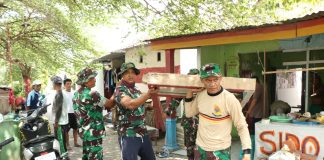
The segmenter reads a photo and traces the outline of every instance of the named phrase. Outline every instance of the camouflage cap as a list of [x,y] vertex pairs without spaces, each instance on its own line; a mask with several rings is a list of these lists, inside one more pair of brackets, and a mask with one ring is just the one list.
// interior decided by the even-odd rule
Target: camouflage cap
[[97,73],[97,72],[89,68],[84,68],[84,69],[80,71],[77,75],[78,79],[77,78],[76,84],[81,85],[89,81],[90,79],[91,78],[96,77]]
[[62,84],[62,82],[63,82],[61,77],[57,76],[53,76],[51,79],[52,82],[56,84]]
[[200,77],[202,78],[206,78],[212,76],[221,76],[221,72],[220,67],[218,64],[212,63],[208,63],[210,64],[207,64],[201,67],[200,72]]
[[191,69],[190,68],[188,75],[195,75],[199,74],[199,70],[195,68]]
[[134,63],[130,62],[126,62],[128,63],[123,63],[121,67],[121,71],[120,71],[119,75],[121,75],[129,69],[133,69],[134,70],[136,75],[140,74],[140,70],[135,67]]

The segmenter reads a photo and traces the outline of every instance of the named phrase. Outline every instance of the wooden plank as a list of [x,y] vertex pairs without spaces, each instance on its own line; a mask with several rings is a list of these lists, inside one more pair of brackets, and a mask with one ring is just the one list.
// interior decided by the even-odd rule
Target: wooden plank
[[[155,85],[164,87],[175,88],[199,88],[203,87],[203,85],[198,75],[185,75],[181,74],[163,73],[148,73],[143,76],[142,82],[147,84],[150,85]],[[240,90],[255,90],[255,79],[245,78],[227,77],[223,77],[222,80],[221,84],[225,89]]]
[[262,74],[264,75],[269,74],[286,73],[300,71],[311,71],[320,70],[324,70],[324,67],[316,67],[312,68],[302,68],[290,69],[284,70],[272,71],[264,72],[263,70]]
[[[158,96],[172,97],[181,98],[185,97],[187,90],[190,89],[200,88],[204,86],[201,81],[199,76],[197,75],[187,75],[167,73],[148,73],[143,76],[143,77],[142,81],[148,85],[150,87],[159,87],[160,91],[159,90]],[[241,93],[250,91],[251,95],[247,97],[250,98],[254,92],[255,88],[255,79],[246,78],[224,77],[223,76],[221,84],[224,88],[233,93]]]

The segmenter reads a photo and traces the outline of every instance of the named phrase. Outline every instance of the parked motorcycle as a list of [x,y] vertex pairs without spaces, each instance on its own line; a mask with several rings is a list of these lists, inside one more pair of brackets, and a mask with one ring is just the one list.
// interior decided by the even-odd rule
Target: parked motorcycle
[[41,116],[47,112],[49,104],[39,108],[35,110],[25,118],[22,118],[22,122],[20,124],[20,130],[22,139],[23,153],[25,160],[45,160],[62,159],[66,159],[68,155],[62,155],[60,150],[60,146],[58,140],[56,140],[54,135],[51,135],[51,131],[48,120]]

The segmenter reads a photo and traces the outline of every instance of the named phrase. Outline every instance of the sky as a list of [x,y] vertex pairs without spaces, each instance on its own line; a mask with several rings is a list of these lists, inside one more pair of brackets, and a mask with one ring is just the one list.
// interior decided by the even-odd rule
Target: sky
[[108,52],[117,50],[122,49],[135,44],[141,40],[145,40],[149,38],[148,34],[143,32],[137,32],[136,29],[126,22],[126,20],[121,18],[115,18],[111,25],[99,25],[92,27],[86,27],[84,30],[85,34],[90,37],[96,46],[96,50],[105,52],[109,53]]

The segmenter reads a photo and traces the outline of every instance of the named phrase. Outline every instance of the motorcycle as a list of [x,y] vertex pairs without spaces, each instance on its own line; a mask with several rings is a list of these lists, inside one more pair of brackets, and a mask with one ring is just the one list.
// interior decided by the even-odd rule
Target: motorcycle
[[51,131],[49,121],[45,118],[41,116],[47,112],[47,108],[50,104],[46,105],[41,107],[29,113],[27,117],[22,119],[20,126],[19,124],[22,139],[23,153],[25,160],[44,160],[63,159],[67,159],[67,155],[61,154],[59,142],[54,135],[51,135]]

